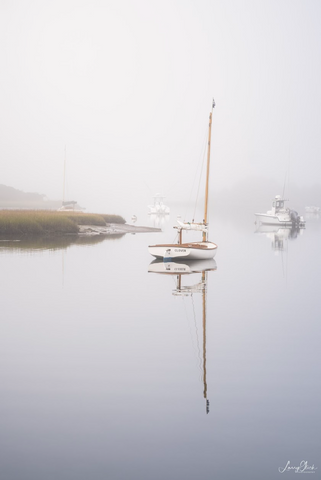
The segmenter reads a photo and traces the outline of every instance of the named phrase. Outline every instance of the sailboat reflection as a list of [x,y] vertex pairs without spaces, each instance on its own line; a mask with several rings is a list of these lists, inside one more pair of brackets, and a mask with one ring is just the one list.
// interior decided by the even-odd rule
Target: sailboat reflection
[[269,239],[271,240],[271,246],[273,250],[277,252],[279,251],[283,251],[287,249],[287,245],[288,239],[292,240],[297,238],[297,236],[303,234],[303,229],[293,227],[291,228],[282,227],[284,228],[279,228],[275,226],[264,225],[260,225],[255,232],[256,233],[265,235]]
[[178,275],[205,272],[204,271],[216,270],[217,267],[214,259],[200,260],[187,260],[174,262],[172,261],[163,261],[158,259],[154,259],[149,266],[148,271],[153,273],[172,274],[176,274]]
[[[214,259],[209,259],[207,260],[184,260],[184,262],[174,262],[170,261],[166,262],[159,260],[154,260],[149,266],[148,271],[154,273],[172,275],[176,275],[176,287],[172,292],[173,295],[178,296],[193,296],[194,293],[202,293],[202,317],[203,343],[202,347],[203,351],[203,394],[206,405],[206,414],[208,414],[210,405],[207,395],[206,359],[206,323],[207,279],[209,271],[213,271],[217,269],[216,263]],[[187,276],[190,274],[197,274],[201,273],[201,278],[198,283],[190,285],[182,285],[182,276]]]

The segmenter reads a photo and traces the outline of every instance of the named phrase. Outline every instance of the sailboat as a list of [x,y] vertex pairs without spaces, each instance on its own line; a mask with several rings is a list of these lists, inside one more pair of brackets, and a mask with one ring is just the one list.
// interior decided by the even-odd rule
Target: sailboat
[[[214,99],[212,105],[212,109],[209,116],[208,147],[207,154],[207,164],[205,190],[205,196],[204,215],[203,222],[197,223],[193,221],[191,223],[187,222],[178,222],[178,226],[173,227],[178,230],[178,243],[149,245],[149,253],[157,258],[162,258],[166,261],[173,259],[204,260],[214,258],[217,250],[217,244],[208,241],[208,225],[207,221],[208,213],[208,192],[209,182],[210,160],[211,133],[212,121],[212,115],[215,104]],[[182,236],[182,230],[187,230],[202,231],[202,241],[195,242],[183,243]]]
[[[202,330],[203,334],[202,345],[202,369],[203,391],[203,396],[205,400],[205,406],[206,414],[208,414],[210,410],[210,403],[207,394],[207,380],[206,357],[206,322],[207,300],[207,290],[208,272],[213,271],[217,269],[216,263],[214,259],[198,261],[192,260],[187,260],[183,262],[164,262],[156,258],[150,265],[148,271],[154,273],[176,275],[176,287],[172,292],[173,295],[183,297],[188,296],[192,297],[194,293],[201,293],[202,297]],[[198,274],[201,273],[201,279],[198,283],[191,285],[183,285],[182,276],[187,276],[190,274]]]
[[78,201],[66,201],[65,198],[65,194],[66,174],[66,145],[65,148],[64,165],[63,186],[63,193],[62,204],[60,208],[56,211],[63,212],[72,212],[76,211],[78,212],[86,209],[79,206],[77,202]]

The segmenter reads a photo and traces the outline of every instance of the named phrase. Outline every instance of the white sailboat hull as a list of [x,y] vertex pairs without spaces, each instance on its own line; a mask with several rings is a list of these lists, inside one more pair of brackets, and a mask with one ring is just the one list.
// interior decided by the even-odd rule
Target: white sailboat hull
[[205,260],[214,258],[217,250],[217,245],[211,242],[192,242],[194,243],[182,244],[175,244],[153,245],[149,246],[149,253],[157,258],[170,259],[180,259],[201,260]]
[[284,216],[279,217],[275,215],[261,214],[255,214],[257,222],[267,225],[291,225],[292,223],[289,216],[286,217]]

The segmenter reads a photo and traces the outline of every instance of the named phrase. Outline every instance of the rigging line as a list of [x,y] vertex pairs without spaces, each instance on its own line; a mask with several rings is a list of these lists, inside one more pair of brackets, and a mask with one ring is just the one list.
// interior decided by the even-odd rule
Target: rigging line
[[193,316],[195,328],[196,341],[197,351],[198,356],[199,364],[200,371],[202,371],[202,362],[200,348],[198,332],[196,320],[196,317],[195,308],[193,295],[191,295],[192,299],[193,312]]
[[[195,174],[193,180],[187,205],[184,217],[185,221],[187,216],[187,211],[193,192],[196,179],[198,176],[198,172],[200,164],[201,166],[201,170],[199,178],[201,179],[204,163],[205,154],[206,148],[206,140],[207,132],[205,129],[204,139],[202,143],[203,147],[203,152],[201,151],[199,160],[197,164]],[[194,213],[194,217],[195,217],[195,213],[196,207],[195,205]],[[198,185],[197,196],[198,196],[199,189]],[[200,179],[199,182],[200,184]]]
[[154,193],[150,187],[144,179],[142,179],[142,181],[150,192],[151,194]]
[[175,287],[176,285],[176,280],[174,275],[170,277],[172,278],[171,279]]
[[289,145],[288,156],[287,174],[287,186],[288,196],[289,194],[290,178],[290,174],[291,158],[291,145]]
[[189,332],[193,347],[194,347],[192,332],[191,328],[191,324],[187,306],[186,296],[182,296],[181,299],[183,303],[184,307],[184,310],[188,325]]
[[62,204],[64,203],[65,199],[65,184],[66,168],[66,146],[65,144],[64,155],[64,163],[63,180],[63,195]]
[[288,192],[287,194],[289,195],[289,191],[290,177],[290,159],[291,161],[290,154],[290,148],[289,146],[288,163],[287,170],[286,170],[284,182],[283,191],[283,198],[286,198],[284,197],[285,193],[286,188]]
[[284,180],[283,190],[282,197],[284,200],[285,196],[284,198],[285,193],[286,181],[288,173],[289,172],[286,172]]
[[286,256],[285,269],[285,282],[287,286],[287,280],[288,264],[288,239],[287,242]]
[[283,253],[281,250],[281,259],[282,267],[283,279],[285,276],[285,271],[284,264]]
[[196,210],[198,202],[199,194],[200,187],[203,170],[205,161],[206,145],[206,136],[205,139],[203,150],[203,158],[201,167],[201,171],[200,173],[198,186],[196,199],[194,209],[193,219],[195,218]]
[[[195,218],[195,214],[197,206],[199,193],[200,185],[204,164],[205,155],[206,149],[206,139],[207,133],[205,129],[202,145],[204,145],[200,154],[199,161],[198,161],[195,173],[191,190],[189,200],[190,202],[193,193],[194,187],[197,177],[199,177],[199,179],[196,196],[196,200],[194,206],[193,220]],[[200,168],[200,172],[198,176],[198,173],[198,172]]]
[[196,347],[193,338],[189,313],[188,314],[188,309],[187,298],[184,296],[181,297],[184,306],[184,310],[185,314],[188,324],[190,336],[192,343],[193,349],[196,350],[198,359],[198,364],[201,374],[201,378],[202,376],[202,361],[201,354],[200,345],[197,326],[195,308],[193,294],[190,295],[191,298],[192,304],[193,317],[195,330],[196,342]]
[[177,240],[179,234],[178,231],[177,231],[172,242],[173,243],[178,243]]

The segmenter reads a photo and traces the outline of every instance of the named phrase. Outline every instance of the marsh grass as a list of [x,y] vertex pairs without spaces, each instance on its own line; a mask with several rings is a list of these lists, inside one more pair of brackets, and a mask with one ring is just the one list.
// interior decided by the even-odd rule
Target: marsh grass
[[54,235],[77,234],[79,230],[78,225],[87,225],[104,226],[108,223],[125,223],[125,221],[121,216],[115,215],[96,214],[72,212],[61,212],[46,210],[0,210],[0,235]]

